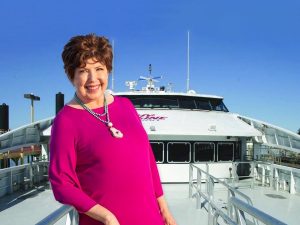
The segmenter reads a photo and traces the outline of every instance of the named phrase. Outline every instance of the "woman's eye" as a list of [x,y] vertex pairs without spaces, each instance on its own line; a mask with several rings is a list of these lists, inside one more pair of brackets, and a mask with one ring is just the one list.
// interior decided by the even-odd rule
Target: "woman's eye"
[[80,74],[87,72],[87,70],[82,69],[78,71],[80,72],[78,73],[82,73]]
[[96,68],[96,71],[102,71],[104,69],[102,68]]

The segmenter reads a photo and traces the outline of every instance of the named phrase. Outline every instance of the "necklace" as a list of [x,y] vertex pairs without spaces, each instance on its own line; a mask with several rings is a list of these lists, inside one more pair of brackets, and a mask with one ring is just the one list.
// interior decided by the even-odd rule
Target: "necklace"
[[[106,100],[105,93],[104,96],[104,113],[100,114],[97,113],[92,110],[85,105],[77,95],[75,92],[74,97],[75,101],[88,112],[97,119],[107,125],[113,137],[117,138],[121,138],[123,137],[123,133],[119,130],[114,127],[113,128],[113,123],[110,121],[108,107]],[[103,119],[99,117],[104,117],[102,116],[106,116],[106,119]]]

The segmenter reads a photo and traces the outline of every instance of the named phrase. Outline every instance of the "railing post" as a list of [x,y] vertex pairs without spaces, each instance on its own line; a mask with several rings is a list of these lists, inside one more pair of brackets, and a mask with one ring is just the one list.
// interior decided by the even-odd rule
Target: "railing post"
[[74,209],[72,210],[67,214],[66,221],[66,225],[74,225],[78,224],[77,218],[77,214]]
[[239,225],[247,225],[245,215],[243,211],[237,208],[236,207],[237,215],[237,221]]
[[34,183],[33,176],[34,178],[33,170],[33,166],[32,162],[30,162],[29,167],[29,175],[30,183],[30,187],[32,187]]
[[209,173],[209,166],[207,162],[206,163],[206,173]]
[[201,197],[200,193],[196,193],[196,209],[201,209]]
[[217,223],[219,215],[215,213],[213,217],[213,225],[218,225],[218,221]]
[[209,177],[210,179],[209,174],[209,167],[207,162],[206,165],[206,190],[208,193],[209,189]]
[[201,172],[197,167],[197,190],[196,188],[197,194],[197,209],[200,209],[201,207],[201,194],[200,196],[201,190]]
[[252,176],[251,187],[253,190],[255,183],[255,163],[252,161],[250,165],[251,165],[251,174],[250,175]]
[[211,177],[207,178],[209,179],[208,184],[209,182],[208,187],[208,196],[209,200],[208,213],[208,225],[213,225],[213,209],[211,203],[212,202],[214,201],[213,195],[214,191],[214,181]]
[[13,193],[13,172],[11,169],[10,174],[10,193]]
[[238,182],[237,167],[237,163],[233,162],[232,163],[232,178],[233,176],[232,181],[232,186],[235,187],[236,187],[236,186]]
[[270,183],[270,187],[273,188],[274,188],[274,169],[272,165],[270,165],[270,177],[269,175]]
[[266,185],[265,184],[265,166],[264,165],[260,168],[262,168],[262,186]]
[[198,168],[197,171],[197,191],[201,190],[201,184],[202,174],[200,170]]
[[193,168],[191,163],[189,166],[189,198],[192,198],[193,190],[192,191],[193,187]]
[[276,168],[274,168],[275,172],[274,179],[275,177],[275,190],[278,191],[279,189],[279,180],[278,169]]
[[40,185],[40,166],[37,162],[36,167],[37,165],[37,184]]
[[229,201],[231,197],[235,197],[235,196],[234,192],[230,189],[228,189],[228,196],[227,200],[228,206],[227,210],[228,214],[232,220],[233,219],[235,221],[237,221],[237,217],[235,208],[231,202]]
[[296,193],[295,186],[295,181],[294,176],[292,170],[290,173],[290,194],[295,194]]
[[283,178],[282,183],[283,189],[285,192],[286,188],[286,182]]
[[255,179],[256,177],[258,181],[259,180],[258,167],[258,162],[255,162],[254,173]]

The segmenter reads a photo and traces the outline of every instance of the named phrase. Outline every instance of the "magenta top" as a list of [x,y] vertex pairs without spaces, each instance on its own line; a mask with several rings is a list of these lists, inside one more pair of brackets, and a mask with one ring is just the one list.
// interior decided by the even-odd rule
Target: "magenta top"
[[[102,224],[83,214],[98,203],[112,212],[117,218],[121,225],[164,225],[159,209],[157,200],[163,193],[156,164],[147,135],[136,111],[130,100],[123,97],[114,97],[114,101],[108,105],[110,119],[116,129],[120,130],[124,134],[123,138],[119,139],[112,136],[107,126],[83,109],[76,109],[66,105],[58,114],[53,122],[50,144],[50,158],[49,177],[55,198],[61,203],[74,206],[78,210],[80,217],[80,225]],[[98,113],[103,113],[104,107],[93,109]]]

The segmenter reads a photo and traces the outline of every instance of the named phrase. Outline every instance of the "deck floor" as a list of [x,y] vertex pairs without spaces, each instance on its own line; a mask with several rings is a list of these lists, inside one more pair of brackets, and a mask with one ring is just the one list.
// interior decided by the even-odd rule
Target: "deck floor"
[[[51,190],[50,190],[42,186],[28,192],[20,192],[0,198],[0,225],[17,225],[34,224],[36,223],[61,206],[62,205],[54,200]],[[298,215],[300,207],[300,195],[291,195],[287,192],[281,191],[278,192],[265,187],[256,187],[253,189],[244,187],[238,189],[246,194],[252,199],[254,206],[272,215],[283,222],[290,225],[298,225],[299,223]],[[170,208],[176,220],[178,225],[206,225],[208,217],[207,212],[205,207],[199,210],[196,209],[196,200],[188,198],[188,184],[163,184],[165,195]],[[227,192],[222,189],[218,189],[215,194],[219,204],[222,206],[222,204],[226,205],[225,200],[227,196]],[[59,222],[56,224],[60,225],[65,224],[65,217]]]

